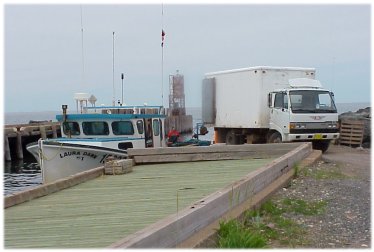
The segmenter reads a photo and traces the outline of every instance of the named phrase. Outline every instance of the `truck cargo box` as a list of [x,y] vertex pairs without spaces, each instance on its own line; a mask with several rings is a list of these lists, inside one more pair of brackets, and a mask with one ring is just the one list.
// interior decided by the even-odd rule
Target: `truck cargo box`
[[202,92],[203,102],[202,106],[203,122],[217,127],[230,128],[269,128],[269,109],[267,105],[268,93],[275,90],[289,87],[289,80],[297,78],[306,78],[315,79],[315,68],[273,67],[260,66],[254,67],[224,71],[220,72],[207,73],[203,82]]

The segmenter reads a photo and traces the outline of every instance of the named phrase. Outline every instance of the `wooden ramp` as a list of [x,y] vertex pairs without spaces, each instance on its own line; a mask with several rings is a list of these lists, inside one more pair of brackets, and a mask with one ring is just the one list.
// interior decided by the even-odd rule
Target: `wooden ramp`
[[148,165],[135,166],[133,172],[125,175],[109,176],[103,176],[62,191],[5,209],[4,214],[4,242],[5,248],[101,248],[106,247],[122,238],[135,232],[169,215],[173,214],[200,199],[237,180],[267,163],[273,159],[252,159],[243,160],[195,162]]
[[[4,248],[101,248],[105,247],[118,248],[161,248],[176,247],[214,222],[219,220],[222,216],[260,194],[270,184],[288,174],[292,174],[294,166],[312,152],[311,143],[288,144],[244,145],[236,147],[226,146],[174,149],[166,149],[150,150],[148,154],[151,159],[145,159],[145,152],[132,152],[136,164],[133,168],[133,172],[123,175],[102,175],[105,167],[99,167],[85,173],[77,174],[65,179],[41,186],[37,189],[19,193],[6,199],[8,208],[4,209]],[[177,157],[184,161],[196,161],[192,162],[167,163],[139,165],[139,163],[165,161],[165,157],[170,155],[177,161]],[[196,154],[199,160],[224,159],[219,161],[197,161]],[[88,176],[96,178],[87,181]],[[224,160],[235,157],[234,160]]]

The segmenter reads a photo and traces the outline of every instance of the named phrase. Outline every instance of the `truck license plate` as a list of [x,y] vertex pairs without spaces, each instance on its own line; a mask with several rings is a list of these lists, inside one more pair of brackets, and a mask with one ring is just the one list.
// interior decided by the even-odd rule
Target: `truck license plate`
[[322,139],[322,134],[315,134],[314,137],[314,139]]

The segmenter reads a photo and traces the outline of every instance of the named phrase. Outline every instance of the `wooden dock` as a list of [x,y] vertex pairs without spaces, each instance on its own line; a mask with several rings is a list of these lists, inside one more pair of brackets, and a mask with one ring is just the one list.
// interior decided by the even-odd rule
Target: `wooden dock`
[[5,209],[4,214],[4,248],[102,248],[110,245],[118,240],[139,230],[171,214],[176,213],[196,201],[238,180],[245,175],[271,161],[273,159],[253,159],[247,160],[212,161],[145,165],[135,166],[133,172],[125,175],[109,176],[103,176],[62,191]]
[[37,123],[24,124],[10,125],[4,125],[4,155],[5,161],[11,161],[12,157],[21,160],[24,158],[24,151],[27,144],[31,142],[36,141],[40,138],[44,139],[49,138],[56,138],[61,135],[60,123],[56,122],[41,122]]
[[[34,189],[18,193],[5,197],[4,224],[4,248],[148,248],[193,247],[218,228],[218,222],[225,216],[235,216],[264,199],[292,177],[295,165],[313,152],[311,143],[291,143],[284,144],[197,147],[175,148],[164,148],[144,150],[134,150],[129,154],[132,160],[122,160],[117,163],[128,162],[133,164],[132,172],[122,175],[104,175],[105,166],[86,171],[52,183],[39,186]],[[170,156],[173,163],[166,163],[165,156]],[[144,164],[161,160],[159,164]],[[200,161],[217,159],[221,161]]]

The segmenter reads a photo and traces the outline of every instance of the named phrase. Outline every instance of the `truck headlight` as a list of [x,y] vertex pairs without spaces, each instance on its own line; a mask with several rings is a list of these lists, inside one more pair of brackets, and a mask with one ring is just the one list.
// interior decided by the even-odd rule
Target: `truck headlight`
[[306,124],[300,123],[290,123],[289,126],[290,129],[304,129],[306,128]]
[[328,124],[328,128],[334,128],[334,129],[338,128],[338,123],[337,122],[333,122]]

